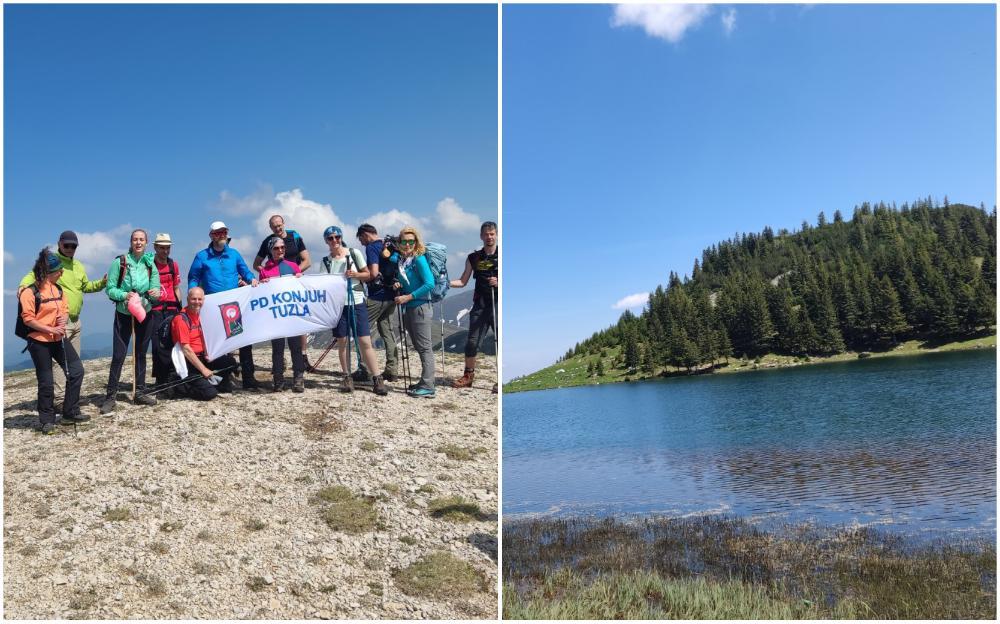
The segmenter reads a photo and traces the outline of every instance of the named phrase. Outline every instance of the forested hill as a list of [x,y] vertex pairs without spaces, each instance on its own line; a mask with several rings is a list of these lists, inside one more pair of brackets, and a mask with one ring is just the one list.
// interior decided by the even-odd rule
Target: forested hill
[[683,280],[671,271],[666,285],[657,286],[640,316],[626,311],[616,324],[575,345],[559,360],[602,353],[602,349],[619,347],[614,366],[651,375],[668,366],[691,370],[734,356],[754,357],[767,353],[808,356],[885,349],[902,340],[916,338],[934,341],[960,339],[996,324],[996,212],[961,204],[937,206],[929,199],[900,207],[862,203],[847,221],[837,210],[829,220],[821,211],[815,227],[804,221],[799,231],[765,229],[757,234],[741,234],[706,249]]

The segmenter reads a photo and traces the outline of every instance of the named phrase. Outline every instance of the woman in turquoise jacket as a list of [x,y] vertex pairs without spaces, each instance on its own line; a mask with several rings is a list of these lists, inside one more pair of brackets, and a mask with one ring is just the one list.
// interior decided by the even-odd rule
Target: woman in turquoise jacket
[[424,254],[426,249],[416,228],[406,227],[399,234],[399,247],[400,251],[398,279],[396,286],[401,292],[394,300],[403,310],[403,324],[420,358],[422,370],[420,380],[408,389],[408,395],[415,397],[433,398],[435,394],[434,375],[435,367],[431,333],[432,309],[430,296],[434,283],[433,276]]
[[[145,388],[146,354],[152,335],[152,318],[148,315],[140,324],[129,311],[127,300],[130,293],[136,292],[146,313],[150,311],[152,302],[159,298],[161,288],[158,271],[154,264],[154,253],[145,252],[148,236],[145,230],[137,229],[131,233],[130,252],[115,258],[108,270],[105,290],[110,300],[115,303],[116,312],[113,327],[113,353],[105,399],[101,409],[102,414],[110,413],[115,409],[120,375],[133,331],[136,339],[136,366],[134,372],[137,395]],[[139,405],[156,405],[156,399],[151,396],[137,396],[134,402]]]

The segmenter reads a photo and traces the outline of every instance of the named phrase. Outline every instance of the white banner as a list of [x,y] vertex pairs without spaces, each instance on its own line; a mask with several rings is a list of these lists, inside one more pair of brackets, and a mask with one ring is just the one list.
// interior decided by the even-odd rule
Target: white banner
[[278,338],[292,337],[332,328],[338,323],[346,300],[346,279],[335,275],[303,275],[302,277],[286,276],[272,279],[255,287],[246,286],[205,296],[205,301],[200,314],[207,356],[211,360],[241,347]]

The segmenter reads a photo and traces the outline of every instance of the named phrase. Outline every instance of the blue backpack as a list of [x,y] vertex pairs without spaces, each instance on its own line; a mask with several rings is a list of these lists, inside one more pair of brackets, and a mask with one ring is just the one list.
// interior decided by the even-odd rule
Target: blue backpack
[[445,246],[438,243],[429,242],[425,244],[426,250],[424,255],[427,261],[434,279],[434,285],[431,292],[431,301],[435,303],[444,299],[450,286],[447,267],[447,250]]

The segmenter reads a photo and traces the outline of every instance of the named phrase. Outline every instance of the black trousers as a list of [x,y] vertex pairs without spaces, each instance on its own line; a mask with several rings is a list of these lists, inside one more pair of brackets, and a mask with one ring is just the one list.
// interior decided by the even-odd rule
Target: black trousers
[[470,324],[467,340],[464,353],[466,357],[476,357],[482,340],[486,334],[486,330],[491,328],[495,336],[497,335],[496,324],[493,314],[493,303],[485,297],[478,297],[474,299],[473,306],[469,314]]
[[170,323],[174,316],[178,313],[176,309],[171,308],[160,310],[152,310],[148,316],[152,323],[150,330],[150,341],[152,345],[152,374],[156,379],[156,383],[160,384],[166,381],[174,371],[170,351],[161,349],[158,338],[160,329],[163,323]]
[[54,410],[53,360],[65,370],[67,379],[63,404],[63,414],[67,416],[80,415],[79,400],[84,373],[83,367],[78,355],[69,341],[44,342],[28,339],[28,350],[35,367],[38,388],[37,405],[41,424],[54,423],[58,420]]
[[285,371],[284,358],[284,350],[285,342],[287,342],[291,356],[293,373],[296,377],[303,374],[305,369],[300,336],[285,338],[271,340],[272,352],[272,375],[277,378],[282,377]]
[[[119,380],[131,338],[133,317],[129,314],[123,314],[116,311],[113,327],[113,353],[106,393],[106,397],[115,397],[118,391]],[[146,361],[146,355],[152,335],[153,318],[148,314],[146,319],[141,323],[135,322],[136,346],[135,350],[136,358],[136,368],[134,372],[137,389],[145,389]]]
[[244,388],[255,385],[254,375],[255,365],[254,367],[252,345],[239,348],[239,360],[242,378],[242,384]]
[[[189,372],[198,377],[194,380],[178,387],[177,393],[188,398],[205,401],[213,399],[217,396],[220,390],[227,391],[232,389],[232,369],[220,374],[222,380],[218,386],[214,386],[198,373],[196,369],[189,364]],[[225,354],[214,360],[205,364],[210,370],[217,370],[236,366],[236,361],[230,354]]]

